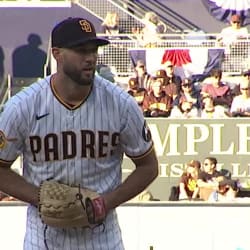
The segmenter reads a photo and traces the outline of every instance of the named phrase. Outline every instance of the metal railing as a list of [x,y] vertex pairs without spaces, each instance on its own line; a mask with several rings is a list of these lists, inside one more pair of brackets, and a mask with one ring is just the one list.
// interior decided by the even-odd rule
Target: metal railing
[[0,105],[0,113],[3,109],[3,107],[5,103],[11,96],[11,76],[8,74],[6,78],[7,79],[3,81],[1,87],[0,92],[1,96]]
[[[130,51],[140,51],[144,50],[144,54],[152,49],[171,50],[189,50],[191,53],[202,49],[207,50],[220,51],[223,56],[221,59],[221,67],[224,73],[228,75],[241,74],[245,69],[250,68],[250,39],[242,40],[230,46],[223,46],[219,45],[215,38],[217,34],[181,34],[179,35],[175,34],[171,35],[165,34],[160,36],[152,42],[147,44],[139,37],[132,34],[125,34],[121,36],[109,36],[111,44],[100,48],[99,59],[99,63],[105,64],[115,67],[118,75],[129,75],[133,70],[133,64]],[[106,36],[103,34],[98,34],[101,36]],[[151,58],[151,60],[156,60],[156,58]],[[159,63],[159,61],[155,63]]]
[[125,33],[127,33],[131,32],[133,27],[137,27],[142,25],[142,20],[140,19],[144,16],[145,12],[141,10],[140,12],[135,9],[136,13],[132,14],[127,7],[127,6],[124,1],[123,5],[123,1],[101,0],[75,0],[74,3],[83,8],[101,20],[104,20],[105,17],[108,12],[114,12],[118,13],[120,26]]

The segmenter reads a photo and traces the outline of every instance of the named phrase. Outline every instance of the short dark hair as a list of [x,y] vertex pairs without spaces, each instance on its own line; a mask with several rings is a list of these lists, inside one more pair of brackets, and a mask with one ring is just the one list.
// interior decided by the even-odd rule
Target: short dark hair
[[222,74],[222,70],[220,69],[212,69],[211,71],[211,75],[210,73],[211,77],[217,77],[221,78]]
[[210,162],[216,166],[217,164],[217,159],[214,157],[206,157],[205,159],[209,160]]

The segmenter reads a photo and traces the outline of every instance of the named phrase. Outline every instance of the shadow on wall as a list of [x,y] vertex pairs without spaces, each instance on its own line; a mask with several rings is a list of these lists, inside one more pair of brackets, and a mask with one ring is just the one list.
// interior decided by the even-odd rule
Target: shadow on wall
[[28,39],[27,37],[28,44],[25,44],[20,46],[15,49],[12,55],[13,77],[34,78],[44,77],[44,66],[46,62],[47,54],[43,50],[38,47],[42,45],[42,41],[40,36],[36,34],[29,34]]

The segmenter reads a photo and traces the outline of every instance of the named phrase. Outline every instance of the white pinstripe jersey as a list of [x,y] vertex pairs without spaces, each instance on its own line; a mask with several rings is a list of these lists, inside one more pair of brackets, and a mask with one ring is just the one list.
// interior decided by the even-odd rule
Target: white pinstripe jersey
[[[38,185],[44,180],[52,178],[69,185],[78,185],[85,186],[102,193],[115,189],[121,182],[121,165],[124,152],[130,157],[140,157],[152,148],[152,140],[147,134],[143,116],[137,104],[133,98],[119,87],[96,75],[93,86],[87,99],[78,107],[72,110],[57,97],[51,85],[50,76],[33,84],[19,93],[8,101],[0,118],[0,129],[4,134],[5,140],[0,149],[0,159],[4,161],[14,161],[19,154],[23,152],[23,176],[31,183]],[[50,229],[46,236],[53,237],[47,239],[50,249],[65,249],[69,250],[78,249],[96,250],[101,249],[106,250],[110,249],[115,250],[123,249],[120,231],[115,211],[111,211],[107,217],[105,223],[106,228],[103,233],[100,228],[93,231],[88,229],[60,230]],[[39,218],[36,207],[28,206],[27,227],[25,242],[25,249],[43,249],[43,226]]]

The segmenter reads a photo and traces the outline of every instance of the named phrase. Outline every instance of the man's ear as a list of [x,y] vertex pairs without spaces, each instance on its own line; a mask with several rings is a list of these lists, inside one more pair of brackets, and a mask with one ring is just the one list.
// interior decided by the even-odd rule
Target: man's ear
[[55,59],[56,60],[57,60],[60,54],[60,49],[55,47],[53,47],[52,50],[52,54]]

